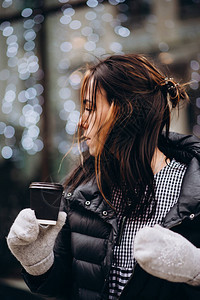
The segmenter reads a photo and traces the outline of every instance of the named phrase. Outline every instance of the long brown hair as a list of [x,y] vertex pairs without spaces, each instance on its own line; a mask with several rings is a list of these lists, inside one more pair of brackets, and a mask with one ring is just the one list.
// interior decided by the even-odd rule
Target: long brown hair
[[[159,139],[164,128],[165,130],[165,138],[168,139],[170,123],[170,110],[178,105],[181,100],[187,98],[184,86],[177,84],[172,78],[168,79],[146,58],[142,55],[134,54],[129,55],[113,55],[88,68],[83,80],[81,92],[82,114],[84,110],[84,105],[83,101],[90,89],[91,108],[94,111],[96,107],[96,99],[97,93],[103,89],[106,93],[107,100],[111,106],[111,113],[104,124],[100,126],[97,134],[101,137],[99,141],[99,147],[95,157],[91,157],[88,152],[84,153],[83,160],[66,181],[64,186],[70,186],[72,190],[80,184],[88,182],[93,178],[96,178],[99,189],[104,197],[108,202],[110,187],[117,186],[121,188],[124,194],[123,201],[123,206],[126,207],[127,199],[131,205],[131,212],[136,216],[141,216],[148,211],[150,216],[155,211],[156,203],[155,198],[154,175],[151,166],[153,156],[156,148],[159,144]],[[108,128],[102,136],[101,133],[106,125]],[[79,138],[81,141],[81,130],[79,130]]]

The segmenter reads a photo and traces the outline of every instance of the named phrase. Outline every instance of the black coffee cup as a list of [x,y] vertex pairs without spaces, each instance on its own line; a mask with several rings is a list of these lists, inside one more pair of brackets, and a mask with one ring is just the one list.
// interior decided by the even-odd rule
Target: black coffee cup
[[30,208],[34,210],[37,219],[40,224],[44,224],[55,225],[57,220],[60,206],[61,199],[63,194],[63,187],[62,185],[58,183],[42,182],[32,182],[29,187],[30,189]]

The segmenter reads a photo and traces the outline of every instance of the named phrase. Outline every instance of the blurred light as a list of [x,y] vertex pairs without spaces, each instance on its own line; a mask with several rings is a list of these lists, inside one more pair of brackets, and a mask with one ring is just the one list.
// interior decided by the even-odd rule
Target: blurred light
[[37,93],[36,89],[32,87],[30,88],[28,88],[25,92],[25,97],[28,99],[34,99],[36,97]]
[[25,72],[25,73],[22,74],[22,73],[19,74],[19,78],[22,80],[26,80],[30,77],[30,73],[29,72]]
[[106,13],[102,15],[102,20],[105,22],[109,22],[113,21],[113,17],[112,14],[108,13]]
[[35,111],[34,111],[32,106],[28,104],[23,107],[22,112],[25,118],[24,120],[22,119],[22,123],[24,121],[25,127],[26,125],[27,127],[33,124],[36,124],[40,119],[40,115]]
[[0,134],[3,134],[4,132],[4,128],[5,130],[6,124],[4,122],[0,122]]
[[71,51],[72,47],[72,44],[68,42],[63,42],[60,46],[61,51],[66,52],[67,52]]
[[75,14],[75,10],[72,8],[66,8],[63,12],[64,15],[73,16]]
[[6,88],[6,92],[11,90],[16,92],[16,87],[15,83],[9,83]]
[[15,132],[15,131],[14,127],[10,126],[6,126],[4,130],[4,136],[7,138],[12,138],[14,136]]
[[65,110],[64,109],[60,111],[59,114],[60,119],[64,121],[67,121],[68,117],[68,116]]
[[70,0],[59,0],[60,3],[66,3]]
[[5,37],[12,35],[13,31],[13,27],[12,26],[8,26],[4,28],[3,31],[3,36],[7,36]]
[[29,29],[25,31],[23,35],[24,37],[27,41],[34,40],[36,38],[36,34],[34,30],[33,29]]
[[71,112],[70,113],[68,117],[68,120],[75,123],[75,125],[77,125],[79,121],[80,116],[80,112],[76,110],[75,110]]
[[33,20],[35,23],[36,24],[41,24],[44,20],[44,16],[40,14],[36,15],[33,19]]
[[110,49],[114,52],[121,52],[122,50],[122,45],[121,44],[117,42],[114,42],[110,44]]
[[7,50],[7,54],[6,52],[7,56],[8,57],[13,57],[17,54],[18,48],[18,44],[16,43],[11,43],[13,44],[9,44]]
[[42,141],[43,140],[37,139],[34,141],[34,146],[35,144],[37,148],[37,152],[41,151],[43,149],[44,145]]
[[59,94],[60,98],[65,99],[69,98],[71,95],[71,90],[68,88],[61,88],[59,92]]
[[[30,53],[28,59],[27,58],[28,63],[30,63],[34,61],[34,62],[38,62],[38,57],[36,55],[32,54],[34,55],[31,54],[34,52]],[[28,54],[28,53],[27,52],[27,54]]]
[[92,21],[90,20],[94,20],[97,16],[95,12],[91,11],[90,11],[86,13],[85,16],[86,19]]
[[70,61],[66,59],[62,60],[58,63],[60,64],[58,65],[61,70],[65,70],[69,68],[70,66]]
[[[121,13],[117,15],[117,19],[121,20],[119,21],[122,22],[126,22],[128,20],[128,16],[125,14]],[[111,21],[112,21],[112,20],[111,19]]]
[[6,21],[4,21],[4,22],[0,24],[0,30],[2,30],[3,32],[4,28],[5,28],[10,26],[10,22]]
[[83,27],[85,28],[82,28],[81,32],[84,36],[88,36],[88,35],[92,34],[93,31],[91,27],[87,26]]
[[25,17],[29,17],[32,13],[33,12],[31,8],[25,8],[21,13],[22,16]]
[[6,102],[13,102],[15,99],[16,95],[15,91],[11,90],[10,90],[5,93],[5,97],[4,98]]
[[21,127],[25,127],[25,118],[22,114],[22,116],[20,116],[19,120],[19,124]]
[[20,61],[18,65],[18,72],[21,74],[23,74],[27,72],[27,62],[23,61]]
[[[82,75],[83,76],[81,72],[77,71],[76,71],[72,73],[69,78],[69,83],[70,81],[71,86],[75,86],[80,85],[82,79]],[[91,41],[90,43],[92,43]]]
[[69,27],[74,30],[76,30],[80,28],[82,24],[81,23],[79,20],[74,20],[70,23]]
[[84,48],[88,51],[94,51],[96,47],[96,43],[91,41],[89,41],[85,43]]
[[199,83],[196,81],[194,81],[190,83],[190,88],[194,90],[197,90],[199,87]]
[[94,21],[91,21],[91,26],[95,29],[99,31],[100,30],[102,26],[100,21],[96,20],[92,20]]
[[63,141],[59,143],[58,148],[59,152],[63,154],[64,154],[68,151],[70,147],[68,142],[64,141]]
[[22,139],[21,143],[24,149],[26,150],[30,150],[33,146],[34,145],[33,141],[31,137],[25,136],[26,137],[22,137]]
[[36,89],[37,95],[41,95],[43,93],[44,89],[44,87],[40,84],[35,84],[34,87],[35,91]]
[[200,74],[197,72],[192,72],[191,76],[192,80],[199,81],[200,81]]
[[76,106],[74,102],[75,101],[69,100],[68,100],[64,103],[64,107],[65,111],[69,112],[73,112],[71,111],[75,110]]
[[7,102],[4,102],[2,106],[2,112],[5,114],[9,114],[12,110],[12,104]]
[[34,41],[30,40],[31,41],[27,41],[24,45],[24,50],[27,51],[31,51],[35,48],[35,44]]
[[104,1],[102,0],[100,0],[98,4],[94,9],[95,11],[99,13],[99,12],[103,12],[105,8],[105,6],[101,3],[99,3]]
[[9,67],[13,67],[17,66],[18,62],[18,58],[16,57],[12,57],[8,59],[8,65]]
[[199,62],[195,60],[191,60],[190,64],[191,68],[195,71],[199,70],[200,66]]
[[12,0],[4,0],[2,4],[2,6],[3,8],[7,8],[12,5]]
[[65,129],[68,134],[73,135],[75,133],[77,128],[77,124],[73,122],[69,121],[68,121],[66,125]]
[[77,144],[73,144],[72,153],[75,155],[79,155],[80,154],[78,144],[76,143]]
[[6,42],[8,45],[14,43],[16,43],[18,39],[16,35],[11,35],[7,38]]
[[22,110],[23,115],[25,116],[27,113],[28,112],[33,110],[33,107],[29,104],[28,104],[24,106]]
[[25,29],[31,29],[35,24],[35,22],[31,19],[29,19],[25,21],[23,25]]
[[199,109],[200,107],[200,97],[196,98],[196,105]]
[[160,50],[160,51],[165,52],[166,52],[170,49],[169,48],[168,44],[164,42],[160,42],[158,46]]
[[34,73],[38,71],[39,67],[38,63],[34,61],[33,61],[29,63],[28,66],[28,70],[30,73]]
[[121,26],[116,26],[114,30],[115,32],[116,33],[121,36],[124,37],[128,37],[130,34],[130,30],[128,28]]
[[37,112],[40,116],[43,110],[41,105],[37,104],[36,103],[33,107],[35,112]]
[[36,125],[31,125],[28,129],[27,134],[28,136],[34,139],[36,139],[38,136],[40,132],[39,126],[38,128]]
[[23,103],[27,101],[27,96],[26,98],[25,90],[23,90],[18,94],[18,98],[19,102]]
[[116,5],[120,3],[116,0],[108,0],[108,2],[112,5]]
[[34,73],[34,78],[39,81],[40,80],[42,80],[44,76],[44,74],[43,70],[39,69]]
[[13,153],[12,149],[8,146],[4,146],[2,149],[1,154],[2,152],[2,157],[5,159],[10,159],[12,157]]
[[60,18],[60,22],[65,25],[70,23],[72,19],[71,16],[67,15],[65,15]]
[[88,36],[88,41],[93,41],[91,42],[97,43],[99,40],[99,35],[97,34],[92,34]]
[[94,52],[95,55],[100,57],[101,56],[105,54],[106,54],[106,50],[104,48],[100,47],[99,47],[95,49]]
[[93,8],[97,6],[98,5],[98,1],[96,0],[88,0],[86,3],[89,7]]

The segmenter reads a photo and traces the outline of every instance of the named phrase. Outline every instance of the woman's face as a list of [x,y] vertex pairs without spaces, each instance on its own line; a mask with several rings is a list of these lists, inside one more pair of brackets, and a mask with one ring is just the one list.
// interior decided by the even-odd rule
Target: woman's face
[[96,100],[96,105],[95,110],[93,107],[92,109],[92,104],[91,100],[89,96],[89,90],[86,96],[86,97],[83,102],[84,104],[84,112],[80,121],[82,127],[84,131],[83,135],[84,135],[87,144],[89,148],[89,151],[92,156],[95,156],[97,152],[97,148],[102,145],[104,144],[100,142],[103,141],[103,135],[107,133],[105,132],[106,128],[103,127],[100,132],[99,134],[98,132],[99,128],[104,124],[108,115],[108,112],[110,108],[110,105],[107,100],[105,91],[102,88],[101,91],[97,91]]

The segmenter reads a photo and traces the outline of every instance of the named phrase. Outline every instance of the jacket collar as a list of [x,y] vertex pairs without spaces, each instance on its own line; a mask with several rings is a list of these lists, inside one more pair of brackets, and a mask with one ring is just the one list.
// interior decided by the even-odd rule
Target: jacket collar
[[172,208],[166,216],[165,220],[164,221],[164,226],[169,228],[175,226],[180,223],[186,218],[193,219],[200,214],[200,164],[198,160],[194,157],[188,165],[186,172],[183,179],[182,186],[177,204]]
[[180,223],[186,218],[193,219],[200,214],[200,141],[195,137],[191,135],[187,136],[175,133],[170,133],[170,139],[165,148],[163,145],[163,152],[170,156],[174,157],[179,161],[183,162],[187,164],[187,169],[183,179],[182,185],[178,201],[176,205],[172,208],[166,216],[164,222],[164,226],[169,228],[175,226]]

